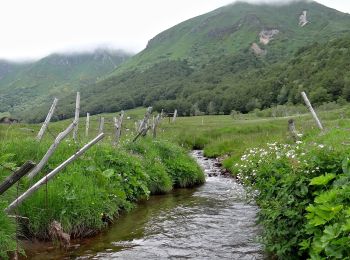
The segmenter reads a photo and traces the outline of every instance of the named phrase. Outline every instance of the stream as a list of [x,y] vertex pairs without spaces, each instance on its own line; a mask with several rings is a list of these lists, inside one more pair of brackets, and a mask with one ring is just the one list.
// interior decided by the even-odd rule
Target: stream
[[255,223],[258,210],[256,205],[247,203],[244,188],[232,178],[224,177],[216,159],[205,158],[202,151],[198,150],[191,153],[206,173],[206,183],[199,187],[191,189],[178,189],[166,195],[151,196],[149,200],[142,202],[131,212],[123,215],[112,225],[107,230],[92,238],[73,241],[72,247],[66,250],[55,247],[51,244],[27,242],[24,245],[28,259],[137,259],[264,259],[262,246],[256,241],[259,234],[259,228]]

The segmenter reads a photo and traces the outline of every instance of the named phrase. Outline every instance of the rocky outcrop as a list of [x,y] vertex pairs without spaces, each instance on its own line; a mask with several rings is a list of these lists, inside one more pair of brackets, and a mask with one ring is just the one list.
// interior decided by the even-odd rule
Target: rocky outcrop
[[279,30],[275,29],[270,29],[272,30],[262,30],[259,35],[261,45],[262,44],[267,45],[273,38],[273,37],[279,33]]
[[309,23],[309,21],[307,19],[307,12],[305,9],[300,16],[299,19],[299,26],[302,27],[303,27]]
[[260,56],[264,55],[266,54],[266,50],[261,49],[259,45],[257,43],[253,43],[251,46],[251,50],[253,51],[255,55]]

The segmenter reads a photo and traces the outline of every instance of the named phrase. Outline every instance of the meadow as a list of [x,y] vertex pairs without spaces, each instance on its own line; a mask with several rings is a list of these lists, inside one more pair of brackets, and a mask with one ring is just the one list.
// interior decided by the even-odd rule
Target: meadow
[[[190,149],[203,149],[206,156],[220,158],[224,166],[238,180],[244,184],[260,208],[259,221],[264,230],[261,239],[267,252],[282,259],[310,258],[343,258],[349,255],[349,221],[350,217],[348,187],[349,162],[348,158],[350,141],[348,136],[350,109],[346,106],[328,111],[318,111],[325,128],[323,132],[319,130],[310,115],[306,113],[282,117],[261,117],[267,115],[260,113],[187,117],[178,117],[175,123],[167,118],[163,119],[158,131],[157,139],[142,138],[132,143],[135,132],[134,121],[143,118],[144,108],[126,111],[121,143],[118,147],[111,146],[113,139],[112,114],[104,114],[106,138],[61,173],[44,188],[35,194],[17,209],[18,214],[29,218],[30,222],[21,231],[24,236],[48,239],[48,226],[53,219],[60,221],[65,231],[73,237],[89,236],[104,228],[121,213],[132,209],[138,200],[145,199],[151,194],[165,193],[177,187],[190,187],[204,182],[203,173],[186,153]],[[40,159],[57,134],[72,121],[67,120],[51,123],[43,141],[38,144],[34,139],[41,125],[0,125],[0,164],[9,168],[18,166],[30,159],[36,161]],[[48,172],[97,134],[99,116],[92,116],[89,138],[85,138],[85,118],[80,119],[79,145],[69,138],[61,144],[42,172]],[[15,224],[0,211],[0,251],[3,257],[17,245],[14,241]],[[287,128],[287,122],[291,117],[295,120],[300,139],[295,143]],[[15,186],[0,198],[2,208],[17,195]],[[18,186],[21,192],[33,182],[24,178]],[[4,168],[0,168],[0,180],[10,173]]]
[[[175,144],[162,140],[153,140],[149,137],[138,139],[135,143],[131,141],[135,134],[133,129],[123,130],[123,139],[118,147],[112,146],[112,126],[107,117],[105,131],[107,135],[103,141],[93,147],[28,199],[11,214],[18,215],[29,219],[28,223],[21,223],[20,237],[25,238],[34,238],[46,240],[51,238],[49,227],[53,220],[60,222],[65,232],[73,238],[90,236],[95,234],[117,219],[118,215],[130,211],[139,200],[147,199],[150,195],[166,193],[177,187],[191,187],[204,183],[204,174],[194,160],[188,155],[186,150]],[[1,138],[0,157],[0,181],[10,173],[10,169],[14,169],[28,160],[40,161],[56,135],[66,127],[71,122],[67,121],[51,123],[44,139],[40,143],[34,140],[40,125],[2,125],[0,134]],[[90,139],[84,136],[85,129],[81,129],[79,142],[75,143],[71,137],[62,142],[40,174],[32,180],[24,178],[18,184],[18,193],[16,185],[1,196],[0,223],[0,258],[6,258],[9,251],[14,251],[17,247],[15,237],[16,223],[5,215],[3,210],[18,194],[24,191],[36,181],[74,153],[85,143],[97,134],[98,122],[96,117],[91,119]],[[144,110],[140,111],[135,114],[141,117]],[[133,111],[127,115],[134,117]]]

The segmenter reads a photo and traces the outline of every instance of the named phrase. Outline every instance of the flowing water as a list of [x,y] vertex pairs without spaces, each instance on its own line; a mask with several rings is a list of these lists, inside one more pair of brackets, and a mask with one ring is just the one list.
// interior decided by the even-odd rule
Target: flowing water
[[40,243],[31,243],[26,245],[28,258],[33,259],[178,259],[264,259],[261,245],[256,242],[259,230],[255,223],[258,207],[246,202],[246,195],[243,187],[233,179],[222,176],[216,160],[203,157],[202,151],[193,151],[192,154],[204,170],[207,176],[205,184],[195,189],[179,189],[167,195],[153,196],[147,201],[141,203],[131,212],[121,217],[107,230],[95,237],[81,241],[73,241],[73,245],[68,251]]

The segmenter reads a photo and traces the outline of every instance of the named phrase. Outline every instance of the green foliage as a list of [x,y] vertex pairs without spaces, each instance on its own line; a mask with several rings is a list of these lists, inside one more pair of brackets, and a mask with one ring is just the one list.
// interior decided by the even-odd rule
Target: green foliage
[[[315,140],[308,139],[295,145],[273,143],[264,148],[249,149],[235,165],[232,169],[240,180],[253,190],[257,190],[256,200],[261,209],[259,213],[259,222],[264,226],[263,239],[267,251],[276,255],[282,259],[294,259],[310,257],[312,259],[345,259],[350,253],[348,224],[349,218],[349,191],[348,159],[342,160],[350,152],[349,148],[339,145],[345,130],[333,130]],[[332,142],[335,138],[339,142]]]
[[[30,121],[43,121],[54,97],[62,98],[66,96],[75,96],[74,92],[94,83],[102,77],[112,71],[120,64],[129,58],[130,54],[119,51],[104,50],[100,49],[93,53],[63,54],[52,54],[38,61],[29,63],[18,63],[4,62],[0,61],[0,88],[1,92],[0,99],[0,112],[10,112],[16,117]],[[54,119],[67,118],[69,109],[65,110],[61,99]],[[69,100],[65,105],[69,105]],[[70,108],[74,106],[66,106]]]
[[[169,192],[175,187],[191,187],[204,182],[204,174],[193,159],[183,149],[164,141],[157,141],[146,139],[139,139],[137,143],[126,143],[117,149],[106,142],[93,147],[72,164],[68,166],[44,187],[36,192],[19,207],[19,214],[30,219],[29,223],[23,231],[25,235],[43,239],[49,239],[48,226],[54,220],[60,221],[65,231],[73,237],[89,236],[104,228],[121,213],[131,210],[137,201],[148,198],[151,193],[155,194]],[[6,162],[7,166],[19,165],[29,159],[38,161],[46,151],[50,144],[45,138],[39,145],[33,138],[15,139],[11,138],[3,141],[0,150],[2,164]],[[54,168],[76,151],[78,145],[68,139],[62,142],[40,175],[36,177],[35,181]],[[3,256],[7,250],[13,250],[13,238],[14,234],[13,225],[5,216],[0,214],[0,240],[1,244],[0,251]],[[16,198],[12,187],[0,201],[2,203],[9,202]],[[33,182],[23,178],[20,185],[20,191],[26,190]],[[0,181],[6,176],[5,169],[0,168]],[[170,155],[173,163],[168,163]]]
[[8,259],[8,253],[12,251],[16,250],[15,234],[16,230],[15,223],[11,220],[9,218],[4,212],[5,204],[4,202],[0,200],[0,258],[3,259]]

